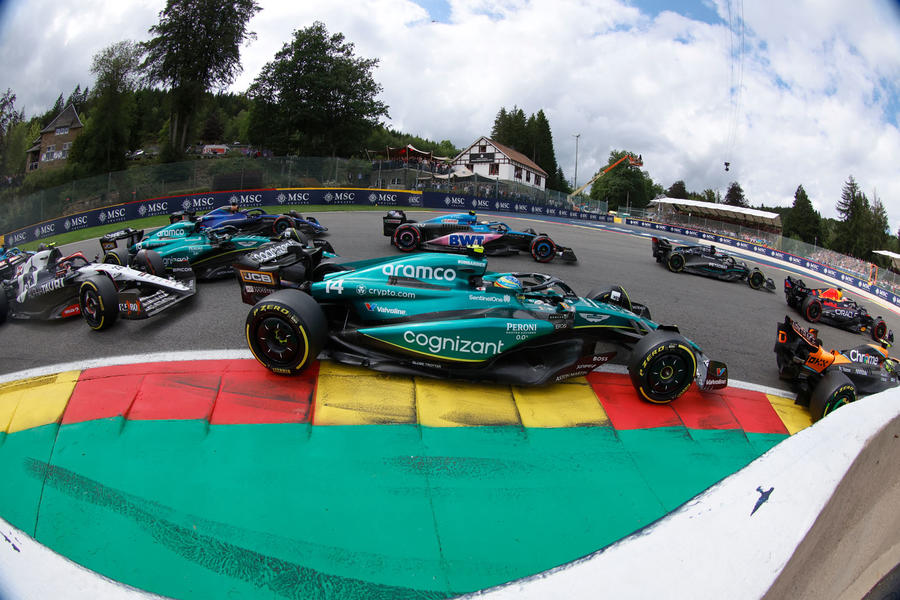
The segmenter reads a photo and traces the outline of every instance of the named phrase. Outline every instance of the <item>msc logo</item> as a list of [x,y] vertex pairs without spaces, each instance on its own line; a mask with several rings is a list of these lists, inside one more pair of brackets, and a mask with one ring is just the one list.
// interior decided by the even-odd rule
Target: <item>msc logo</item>
[[255,204],[257,205],[262,203],[262,194],[234,194],[228,199],[232,204],[236,203],[240,205],[244,205]]
[[277,202],[280,204],[288,203],[289,204],[309,204],[310,200],[310,194],[307,192],[293,192],[291,193],[279,193],[276,197]]
[[274,285],[274,279],[272,275],[268,273],[256,271],[246,271],[242,270],[240,273],[242,281],[249,283],[260,283],[270,285]]
[[481,199],[473,199],[471,203],[472,207],[477,209],[481,208],[488,209],[490,208],[490,201]]
[[448,240],[449,246],[460,246],[467,247],[471,245],[481,245],[484,243],[485,235],[467,234],[450,234]]
[[509,202],[505,202],[497,201],[495,204],[495,208],[498,210],[508,211],[511,210]]
[[138,212],[141,217],[148,216],[152,216],[168,213],[168,206],[167,202],[153,202],[151,203],[144,203],[139,206]]
[[16,233],[8,235],[7,239],[10,243],[15,244],[24,242],[26,240],[27,234],[24,230]]
[[335,193],[329,192],[325,194],[324,199],[325,204],[355,204],[355,193],[351,192],[341,192]]
[[193,210],[204,210],[213,208],[215,204],[215,199],[212,197],[197,197],[195,198],[189,198],[184,200],[181,205],[184,211]]
[[382,193],[377,193],[373,192],[368,196],[368,200],[370,204],[377,204],[379,203],[387,205],[396,205],[398,202],[398,198],[396,194]]
[[409,206],[414,207],[420,207],[422,206],[422,202],[420,197],[416,196],[410,196],[408,199]]
[[78,217],[74,217],[70,219],[66,219],[64,226],[67,231],[72,229],[76,229],[87,226],[88,222],[86,216],[80,216]]
[[55,232],[55,223],[49,223],[51,224],[40,225],[34,229],[34,235],[36,238],[54,234]]
[[444,200],[445,204],[450,207],[460,207],[465,208],[466,204],[465,198],[459,197],[453,197],[447,196]]

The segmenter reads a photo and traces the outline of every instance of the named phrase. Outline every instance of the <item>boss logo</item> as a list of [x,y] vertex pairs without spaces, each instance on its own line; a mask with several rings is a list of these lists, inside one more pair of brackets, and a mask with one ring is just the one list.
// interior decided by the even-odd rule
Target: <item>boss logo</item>
[[259,283],[271,285],[274,285],[275,281],[272,275],[268,273],[256,271],[240,271],[242,281],[250,283]]

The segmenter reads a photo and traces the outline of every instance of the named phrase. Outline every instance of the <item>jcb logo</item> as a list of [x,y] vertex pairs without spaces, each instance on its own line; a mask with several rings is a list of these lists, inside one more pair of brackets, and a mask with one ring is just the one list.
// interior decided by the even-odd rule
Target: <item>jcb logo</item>
[[249,283],[259,283],[271,285],[274,285],[274,279],[271,274],[263,272],[253,271],[240,271],[241,277],[242,280]]

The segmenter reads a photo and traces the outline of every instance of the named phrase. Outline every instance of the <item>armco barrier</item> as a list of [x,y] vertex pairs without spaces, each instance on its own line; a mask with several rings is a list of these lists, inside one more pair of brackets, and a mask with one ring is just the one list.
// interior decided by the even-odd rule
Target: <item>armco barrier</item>
[[577,212],[510,199],[493,199],[449,193],[357,188],[281,188],[207,193],[164,197],[129,202],[57,218],[9,232],[5,235],[7,244],[14,246],[68,232],[103,225],[108,225],[145,217],[164,215],[180,210],[208,211],[235,202],[245,208],[280,205],[286,208],[315,205],[354,205],[409,208],[427,208],[449,210],[489,210],[513,213],[609,222],[612,218],[604,214]]
[[900,296],[851,275],[814,261],[753,243],[703,231],[696,230],[678,226],[662,224],[633,218],[625,218],[625,224],[668,233],[673,233],[733,247],[758,254],[762,256],[795,265],[835,279],[849,286],[868,293],[891,303],[895,306],[900,306]]

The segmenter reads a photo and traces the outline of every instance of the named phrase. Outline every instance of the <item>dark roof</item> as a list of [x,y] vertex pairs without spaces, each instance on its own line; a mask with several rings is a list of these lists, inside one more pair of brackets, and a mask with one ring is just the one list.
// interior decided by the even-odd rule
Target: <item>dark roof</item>
[[48,126],[41,130],[40,134],[52,132],[61,127],[76,128],[84,127],[75,109],[74,105],[70,104],[58,115],[53,120]]

